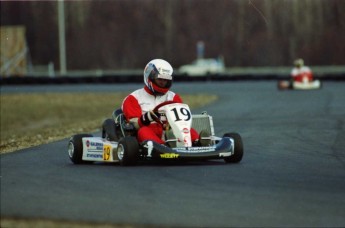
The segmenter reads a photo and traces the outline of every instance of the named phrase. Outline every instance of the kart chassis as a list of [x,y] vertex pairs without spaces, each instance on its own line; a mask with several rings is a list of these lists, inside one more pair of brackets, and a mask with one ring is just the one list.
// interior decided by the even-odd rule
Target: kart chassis
[[206,146],[183,146],[171,147],[168,145],[172,142],[176,144],[176,139],[172,139],[166,138],[167,145],[161,145],[151,141],[147,141],[140,145],[136,139],[136,130],[133,124],[126,121],[121,109],[118,109],[113,112],[112,118],[104,121],[102,127],[102,137],[95,137],[89,134],[81,134],[72,136],[68,145],[68,150],[69,156],[73,163],[77,164],[95,162],[116,162],[125,165],[134,165],[140,160],[148,160],[152,159],[167,160],[196,160],[223,159],[228,163],[236,163],[242,161],[243,152],[243,148],[241,136],[236,133],[227,133],[222,137],[215,136],[215,134],[212,116],[208,115],[206,111],[199,114],[195,114],[191,115],[191,125],[195,130],[199,132],[203,131],[200,140],[205,140],[210,143]]

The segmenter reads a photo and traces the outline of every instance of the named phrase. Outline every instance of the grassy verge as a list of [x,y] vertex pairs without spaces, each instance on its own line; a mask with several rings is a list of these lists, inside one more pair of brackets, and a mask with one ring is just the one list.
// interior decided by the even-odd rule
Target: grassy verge
[[[34,93],[32,94],[3,94],[0,96],[1,112],[1,120],[0,153],[5,153],[62,139],[78,133],[91,133],[99,130],[104,119],[110,117],[113,110],[121,105],[123,99],[129,93]],[[189,104],[191,109],[200,107],[216,100],[218,96],[206,94],[199,94],[197,95],[181,95],[185,103]]]

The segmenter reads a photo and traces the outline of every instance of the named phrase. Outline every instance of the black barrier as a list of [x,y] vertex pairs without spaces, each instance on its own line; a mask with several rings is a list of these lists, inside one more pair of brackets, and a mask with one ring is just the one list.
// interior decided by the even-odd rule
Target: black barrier
[[[42,76],[29,76],[22,76],[0,77],[0,85],[33,85],[60,84],[76,84],[83,83],[98,84],[121,83],[137,83],[143,81],[143,75],[117,75],[95,76],[58,76],[54,77]],[[285,80],[289,79],[289,76],[279,75],[274,74],[256,75],[252,74],[230,75],[216,75],[196,76],[192,76],[180,75],[176,74],[174,77],[174,81],[179,82],[189,82],[212,81],[245,81],[274,80]],[[345,71],[344,73],[332,74],[315,75],[315,78],[324,81],[345,81]]]

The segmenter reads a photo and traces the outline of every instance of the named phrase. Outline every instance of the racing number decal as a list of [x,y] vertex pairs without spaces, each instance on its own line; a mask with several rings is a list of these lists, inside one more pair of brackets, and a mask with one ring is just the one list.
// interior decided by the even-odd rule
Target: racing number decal
[[[189,110],[185,108],[181,107],[178,111],[177,108],[174,108],[170,110],[173,111],[173,112],[175,116],[175,122],[183,120],[186,121],[190,120],[191,116],[191,114]],[[180,114],[179,116],[179,112],[183,117],[184,115],[185,119],[181,119]]]
[[111,149],[110,145],[104,145],[103,150],[103,160],[107,161],[110,160],[110,153]]

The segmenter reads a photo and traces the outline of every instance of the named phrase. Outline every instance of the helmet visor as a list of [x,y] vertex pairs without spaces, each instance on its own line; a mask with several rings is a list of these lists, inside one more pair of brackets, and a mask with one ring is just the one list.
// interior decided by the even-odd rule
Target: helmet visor
[[150,74],[149,78],[151,78],[151,80],[157,79],[157,78],[161,79],[172,80],[172,76],[169,74],[164,74],[164,71],[163,74],[158,71],[156,67],[153,66],[153,68]]
[[159,74],[155,77],[161,79],[172,80],[172,76],[167,74]]

